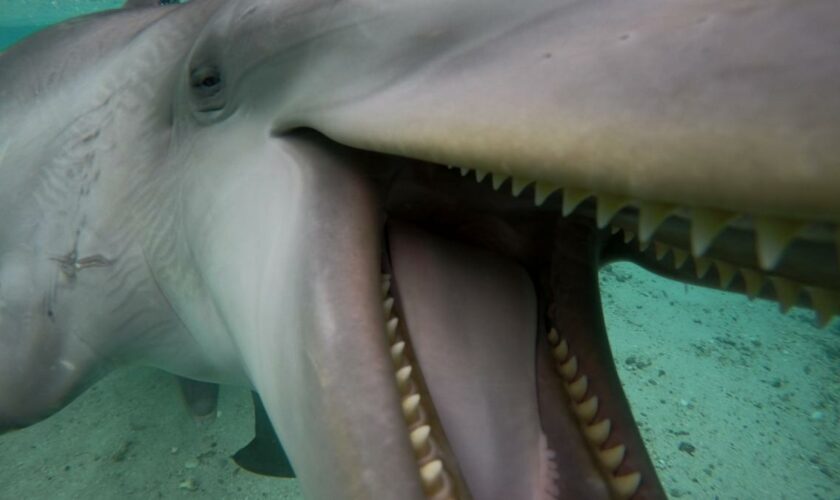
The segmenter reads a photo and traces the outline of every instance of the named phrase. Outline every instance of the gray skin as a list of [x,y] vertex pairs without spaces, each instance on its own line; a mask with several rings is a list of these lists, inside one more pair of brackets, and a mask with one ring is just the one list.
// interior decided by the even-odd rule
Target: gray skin
[[[448,0],[377,2],[198,0],[179,6],[143,7],[91,16],[50,28],[0,55],[0,430],[30,425],[56,411],[115,365],[140,362],[200,381],[248,386],[258,392],[309,499],[425,497],[404,420],[387,345],[380,290],[384,219],[381,180],[370,173],[389,170],[396,157],[478,169],[614,199],[679,207],[672,245],[685,241],[692,210],[711,210],[813,226],[779,268],[777,276],[822,288],[834,301],[840,289],[836,259],[817,274],[808,253],[833,256],[840,213],[840,7],[835,0],[562,1]],[[481,250],[468,250],[422,231],[397,227],[389,239],[397,281],[405,274],[404,298],[414,297],[406,311],[432,332],[414,347],[443,354],[429,362],[426,384],[457,385],[432,394],[460,467],[449,470],[466,498],[538,498],[551,490],[534,386],[534,338],[510,333],[536,331],[538,296],[524,267]],[[621,227],[636,227],[637,211],[621,215]],[[761,270],[752,251],[738,265]],[[650,253],[631,257],[657,267]],[[582,217],[594,220],[597,214],[584,205]],[[713,247],[708,257],[729,257]]]

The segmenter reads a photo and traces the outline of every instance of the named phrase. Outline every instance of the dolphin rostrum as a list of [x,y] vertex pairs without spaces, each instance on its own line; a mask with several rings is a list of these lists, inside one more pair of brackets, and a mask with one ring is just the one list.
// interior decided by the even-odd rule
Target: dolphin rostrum
[[393,499],[665,498],[617,378],[603,326],[597,280],[598,266],[623,258],[675,279],[811,307],[826,324],[840,307],[840,29],[840,4],[835,0],[459,0],[239,0],[196,0],[181,6],[132,1],[132,7],[75,19],[39,33],[0,54],[0,427],[7,430],[32,424],[56,411],[115,365],[142,362],[194,380],[246,386],[257,392],[308,499]]

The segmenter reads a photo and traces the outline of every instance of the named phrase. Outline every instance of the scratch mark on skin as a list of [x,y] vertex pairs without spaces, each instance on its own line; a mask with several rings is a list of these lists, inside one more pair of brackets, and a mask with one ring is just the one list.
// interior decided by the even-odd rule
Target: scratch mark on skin
[[59,263],[63,272],[70,278],[75,277],[76,272],[83,269],[93,267],[104,267],[111,266],[115,261],[98,254],[78,259],[76,250],[75,249],[66,255],[61,257],[53,257],[49,259]]
[[104,267],[112,265],[115,262],[99,254],[95,254],[95,255],[83,258],[76,262],[76,269],[82,269],[90,267]]

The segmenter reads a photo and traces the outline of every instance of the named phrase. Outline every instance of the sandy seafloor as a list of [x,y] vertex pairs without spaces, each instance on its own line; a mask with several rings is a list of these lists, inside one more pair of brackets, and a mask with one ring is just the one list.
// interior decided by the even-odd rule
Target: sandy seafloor
[[[728,499],[840,499],[840,322],[836,320],[826,329],[816,329],[811,312],[797,309],[783,316],[772,303],[666,281],[626,263],[606,268],[601,274],[605,312],[620,373],[661,478],[671,498]],[[185,412],[173,377],[153,369],[131,368],[114,372],[57,415],[35,426],[0,437],[0,498],[7,499],[301,498],[297,481],[259,477],[239,469],[228,457],[252,438],[251,402],[247,390],[224,387],[216,420],[197,422]]]

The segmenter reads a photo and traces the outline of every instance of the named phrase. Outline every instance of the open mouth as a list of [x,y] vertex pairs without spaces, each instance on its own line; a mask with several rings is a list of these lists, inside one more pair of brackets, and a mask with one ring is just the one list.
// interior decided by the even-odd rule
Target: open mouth
[[793,223],[712,211],[628,202],[566,190],[547,189],[539,183],[526,184],[477,172],[391,157],[378,180],[387,217],[382,255],[382,296],[386,336],[409,439],[416,458],[417,470],[428,498],[665,498],[632,416],[613,363],[602,317],[597,277],[599,266],[617,259],[632,260],[650,270],[677,280],[778,300],[783,312],[795,305],[812,307],[825,325],[840,306],[836,230],[830,223]]

